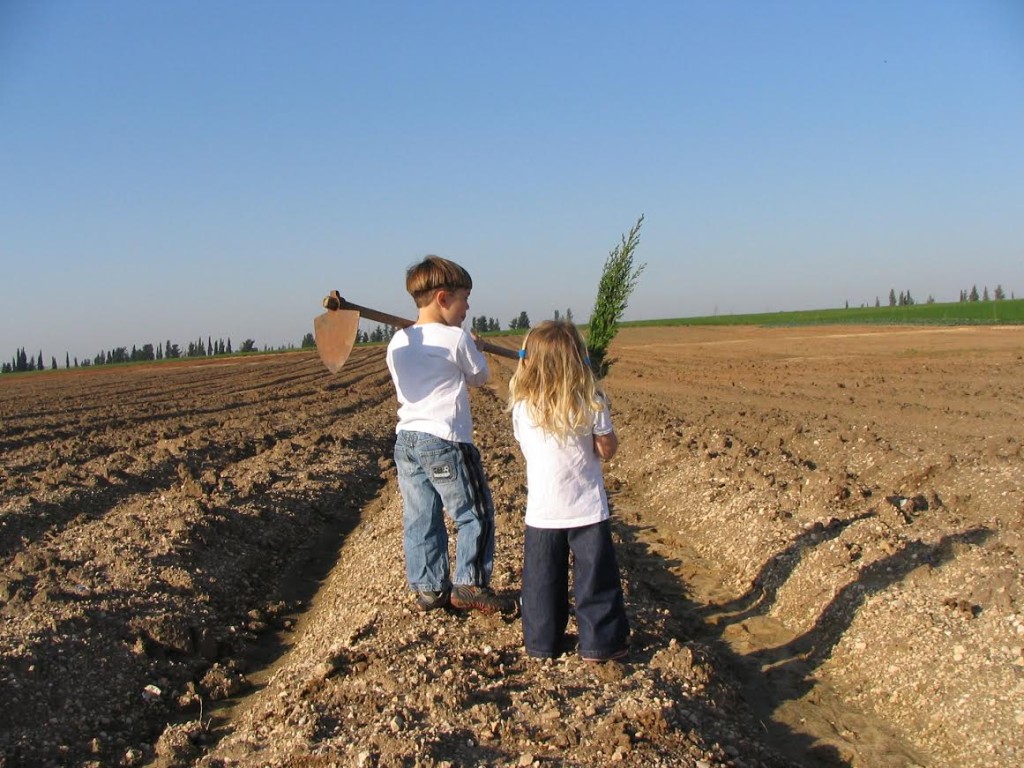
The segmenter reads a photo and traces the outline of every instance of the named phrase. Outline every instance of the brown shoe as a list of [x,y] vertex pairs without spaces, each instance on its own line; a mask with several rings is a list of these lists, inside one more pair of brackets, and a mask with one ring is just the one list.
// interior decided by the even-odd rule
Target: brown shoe
[[446,589],[441,591],[419,591],[416,595],[416,605],[422,611],[426,612],[446,607],[449,603],[450,595],[450,590]]
[[582,659],[586,662],[593,663],[601,663],[615,661],[625,661],[629,654],[628,648],[624,648],[605,655],[591,655],[581,654]]
[[486,614],[501,613],[515,613],[515,602],[497,595],[488,587],[465,585],[454,585],[450,597],[450,605],[454,608],[462,610],[476,610]]

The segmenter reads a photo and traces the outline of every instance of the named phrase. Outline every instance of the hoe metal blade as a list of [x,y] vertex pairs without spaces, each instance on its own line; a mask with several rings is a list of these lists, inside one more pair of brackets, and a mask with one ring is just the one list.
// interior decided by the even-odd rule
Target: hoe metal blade
[[360,314],[357,310],[336,309],[327,311],[314,318],[314,338],[320,358],[331,373],[337,373],[342,367],[353,349],[359,324]]

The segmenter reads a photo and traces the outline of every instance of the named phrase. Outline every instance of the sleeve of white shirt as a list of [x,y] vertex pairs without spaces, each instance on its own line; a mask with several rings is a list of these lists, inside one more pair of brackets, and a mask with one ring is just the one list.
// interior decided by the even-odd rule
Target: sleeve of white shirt
[[463,331],[459,340],[456,352],[458,365],[465,375],[466,381],[469,386],[481,386],[489,379],[489,368],[486,358],[479,350],[470,335]]
[[593,435],[605,435],[614,431],[610,415],[610,407],[606,398],[601,397],[604,407],[601,411],[595,411],[594,418]]
[[520,440],[520,435],[519,422],[521,417],[520,412],[522,408],[522,401],[517,401],[513,407],[512,414],[513,437],[518,441]]

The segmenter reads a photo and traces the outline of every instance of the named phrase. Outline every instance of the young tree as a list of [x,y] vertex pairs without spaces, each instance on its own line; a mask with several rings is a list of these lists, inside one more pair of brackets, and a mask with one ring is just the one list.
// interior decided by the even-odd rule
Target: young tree
[[644,218],[642,214],[627,235],[622,236],[621,243],[612,250],[605,262],[593,311],[589,322],[588,349],[592,368],[599,378],[605,376],[611,364],[606,358],[608,348],[617,331],[617,325],[628,304],[628,299],[646,265],[633,266],[634,253],[639,242],[639,234]]
[[990,300],[987,286],[985,286],[983,290],[982,302],[983,301],[987,302]]

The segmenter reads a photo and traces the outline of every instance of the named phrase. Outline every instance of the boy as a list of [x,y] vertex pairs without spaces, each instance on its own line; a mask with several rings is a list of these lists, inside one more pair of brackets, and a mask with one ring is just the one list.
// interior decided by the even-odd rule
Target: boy
[[[478,451],[472,443],[472,422],[467,387],[484,385],[489,375],[488,363],[470,335],[461,328],[467,314],[472,281],[466,269],[438,256],[429,256],[407,270],[406,287],[419,309],[416,324],[395,333],[387,348],[387,361],[399,402],[394,456],[403,503],[403,533],[407,583],[416,593],[416,604],[424,612],[446,606],[489,613],[511,611],[514,604],[494,594],[489,587],[494,553],[494,507]],[[453,519],[457,533],[454,585],[449,578],[448,537],[443,512]]]

